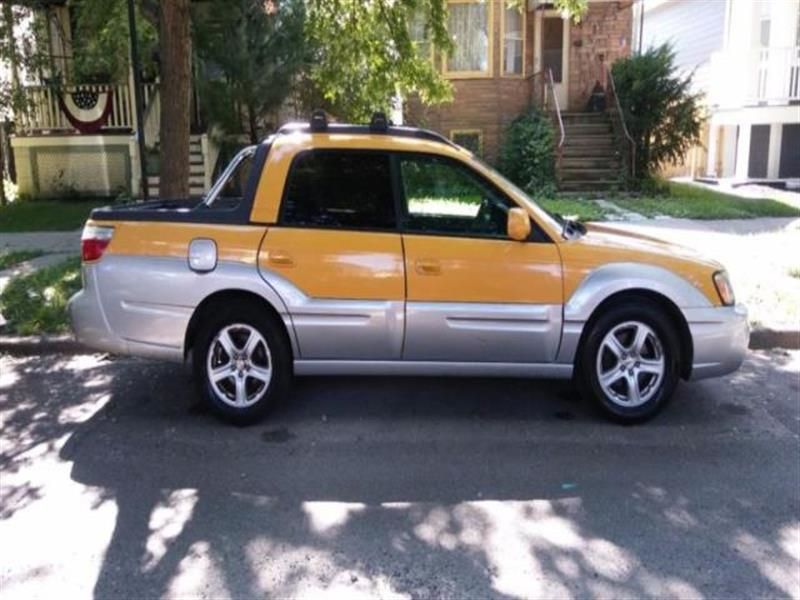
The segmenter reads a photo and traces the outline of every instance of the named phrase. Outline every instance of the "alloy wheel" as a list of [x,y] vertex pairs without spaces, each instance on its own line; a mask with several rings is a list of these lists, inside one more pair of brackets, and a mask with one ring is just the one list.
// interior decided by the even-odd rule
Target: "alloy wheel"
[[664,378],[666,362],[662,344],[654,330],[646,324],[636,321],[628,321],[615,326],[604,337],[599,347],[596,362],[596,371],[599,384],[608,399],[619,406],[629,408],[641,406],[653,398],[658,391]]
[[267,341],[256,328],[246,324],[237,323],[226,326],[219,331],[209,346],[207,357],[207,375],[209,384],[218,398],[225,403],[236,408],[243,408],[251,406],[260,400],[268,390],[272,377],[272,359]]

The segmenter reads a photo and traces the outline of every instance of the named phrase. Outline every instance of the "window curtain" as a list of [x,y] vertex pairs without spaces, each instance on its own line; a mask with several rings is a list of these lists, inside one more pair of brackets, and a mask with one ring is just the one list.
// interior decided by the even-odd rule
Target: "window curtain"
[[517,74],[518,75],[523,73],[523,38],[524,34],[523,30],[524,20],[522,12],[515,8],[506,6],[504,12],[504,34],[503,73],[509,75]]
[[455,72],[489,72],[489,45],[488,14],[489,5],[485,2],[455,3],[449,5],[449,14],[448,27],[454,43],[454,49],[448,59],[448,71]]

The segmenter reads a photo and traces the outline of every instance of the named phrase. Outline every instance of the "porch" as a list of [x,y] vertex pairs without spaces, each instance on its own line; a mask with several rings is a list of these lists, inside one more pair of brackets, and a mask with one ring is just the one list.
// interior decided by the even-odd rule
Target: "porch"
[[[36,85],[23,87],[26,100],[26,110],[16,115],[16,133],[11,139],[17,169],[18,194],[33,197],[96,196],[139,196],[142,192],[137,135],[142,134],[147,145],[148,190],[151,195],[158,195],[158,156],[157,147],[160,125],[160,100],[158,82],[150,82],[143,85],[143,124],[137,124],[133,87],[129,82],[112,84],[87,84],[56,86]],[[190,194],[199,196],[209,189],[217,152],[206,134],[195,134],[190,141]]]
[[713,53],[711,60],[712,79],[708,102],[713,106],[721,108],[734,108],[756,106],[778,106],[800,103],[800,45],[789,47],[776,47],[735,49]]

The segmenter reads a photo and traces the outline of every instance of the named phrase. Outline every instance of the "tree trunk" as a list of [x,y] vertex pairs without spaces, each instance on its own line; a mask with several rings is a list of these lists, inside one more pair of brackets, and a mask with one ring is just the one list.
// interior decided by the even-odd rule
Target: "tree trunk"
[[159,25],[161,118],[160,129],[160,164],[159,197],[164,198],[185,198],[189,196],[189,165],[191,66],[191,50],[189,0],[161,0]]
[[5,123],[0,121],[0,206],[6,206],[7,202],[5,191],[5,177],[6,173],[5,164],[5,142],[6,138],[5,133]]

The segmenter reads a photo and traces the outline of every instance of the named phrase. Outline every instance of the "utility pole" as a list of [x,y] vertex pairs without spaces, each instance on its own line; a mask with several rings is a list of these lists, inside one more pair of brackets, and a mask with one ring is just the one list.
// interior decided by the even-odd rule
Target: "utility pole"
[[127,0],[129,25],[131,61],[134,80],[134,99],[136,115],[136,133],[138,148],[142,196],[144,201],[148,201],[149,197],[146,163],[146,148],[144,136],[144,116],[141,74],[135,13],[134,0]]
[[639,0],[639,27],[638,52],[641,56],[642,51],[643,37],[644,17],[645,13],[645,0]]

